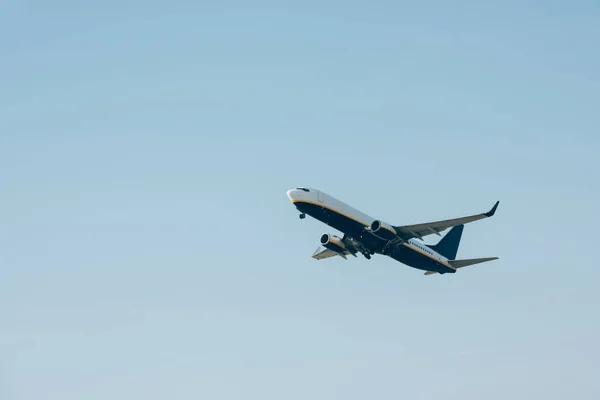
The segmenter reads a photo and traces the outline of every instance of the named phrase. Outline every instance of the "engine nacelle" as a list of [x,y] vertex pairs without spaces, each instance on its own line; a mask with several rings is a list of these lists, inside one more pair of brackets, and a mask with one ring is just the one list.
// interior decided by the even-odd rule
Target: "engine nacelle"
[[374,220],[369,229],[376,235],[381,238],[388,240],[392,240],[397,237],[397,233],[393,227],[379,220]]
[[345,253],[346,247],[340,237],[334,235],[323,234],[320,239],[321,245],[326,248],[341,254]]

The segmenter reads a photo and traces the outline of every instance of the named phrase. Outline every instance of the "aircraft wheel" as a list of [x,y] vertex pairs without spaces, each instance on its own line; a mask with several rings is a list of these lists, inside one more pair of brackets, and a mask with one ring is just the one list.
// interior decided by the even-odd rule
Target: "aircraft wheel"
[[371,255],[367,253],[364,253],[365,258],[369,260],[371,259]]
[[304,219],[306,216],[307,215],[303,213],[302,212],[299,216],[300,219]]

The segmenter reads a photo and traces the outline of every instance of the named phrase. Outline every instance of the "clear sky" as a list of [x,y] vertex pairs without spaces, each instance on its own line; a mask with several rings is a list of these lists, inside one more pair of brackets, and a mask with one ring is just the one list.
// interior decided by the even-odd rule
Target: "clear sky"
[[[0,5],[0,179],[0,400],[317,399],[595,399],[599,399],[600,311],[598,240],[600,189],[600,7],[596,1],[410,2],[304,1],[294,5],[273,1],[179,2],[107,1],[7,1]],[[486,211],[500,199],[496,217],[466,226],[459,252],[461,258],[499,256],[500,260],[448,275],[425,277],[422,272],[385,258],[311,260],[321,233],[334,231],[310,218],[301,221],[284,192],[300,185],[318,188],[371,215],[393,224],[416,223]]]

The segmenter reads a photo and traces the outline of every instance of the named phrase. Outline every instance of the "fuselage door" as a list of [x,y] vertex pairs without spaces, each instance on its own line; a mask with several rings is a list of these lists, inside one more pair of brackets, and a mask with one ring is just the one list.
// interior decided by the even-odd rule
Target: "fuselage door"
[[322,204],[323,204],[324,199],[324,195],[319,190],[315,191],[317,192],[317,201]]

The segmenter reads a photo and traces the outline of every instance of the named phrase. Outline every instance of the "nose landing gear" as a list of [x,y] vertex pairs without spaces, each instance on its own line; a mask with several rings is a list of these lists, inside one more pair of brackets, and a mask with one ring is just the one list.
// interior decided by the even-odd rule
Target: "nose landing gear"
[[305,213],[301,213],[299,216],[300,219],[303,219],[307,216],[306,215]]

